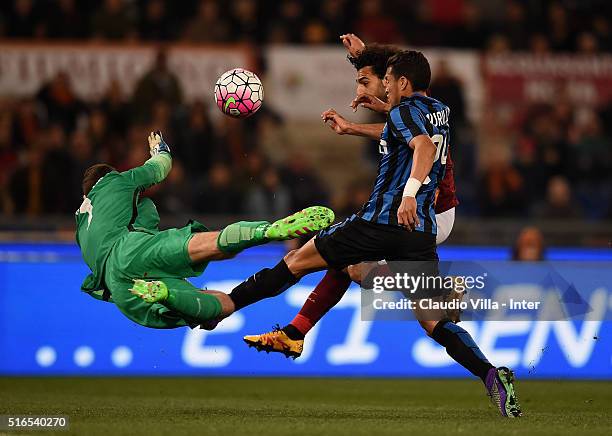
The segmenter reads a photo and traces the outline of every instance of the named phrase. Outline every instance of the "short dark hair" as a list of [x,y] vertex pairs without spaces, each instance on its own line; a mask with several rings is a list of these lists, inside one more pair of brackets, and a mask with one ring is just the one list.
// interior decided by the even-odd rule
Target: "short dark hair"
[[107,164],[96,164],[91,166],[85,170],[82,182],[83,195],[87,196],[93,187],[97,182],[100,178],[109,173],[116,170],[115,168]]
[[355,68],[357,71],[365,67],[372,67],[374,74],[381,79],[385,77],[387,63],[390,58],[401,51],[396,46],[372,43],[367,45],[362,52],[355,57],[347,56],[347,58]]
[[422,52],[411,50],[403,50],[398,53],[389,59],[386,66],[387,68],[391,67],[392,74],[397,79],[403,76],[407,78],[410,82],[414,91],[426,91],[429,87],[431,79],[431,71],[429,63],[427,59]]

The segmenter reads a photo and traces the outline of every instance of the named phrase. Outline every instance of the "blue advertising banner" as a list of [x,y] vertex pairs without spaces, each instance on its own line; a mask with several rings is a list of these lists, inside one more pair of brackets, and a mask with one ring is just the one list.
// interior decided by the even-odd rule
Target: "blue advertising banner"
[[[266,300],[226,319],[213,331],[183,329],[171,330],[151,330],[132,323],[110,303],[100,302],[79,291],[80,283],[89,270],[82,261],[77,247],[71,244],[60,245],[0,244],[0,375],[282,375],[448,377],[466,377],[468,373],[449,358],[441,347],[425,335],[415,321],[362,321],[360,289],[354,285],[341,301],[308,335],[303,356],[294,361],[275,354],[258,353],[241,342],[243,335],[267,332],[277,323],[283,325],[291,320],[323,274],[312,274],[277,298]],[[612,350],[610,314],[612,310],[612,268],[601,268],[584,274],[585,286],[575,283],[588,304],[598,310],[595,315],[559,321],[538,321],[527,318],[510,321],[465,321],[460,324],[469,331],[493,364],[511,366],[518,375],[541,378],[589,378],[612,379]],[[192,281],[198,286],[227,291],[263,267],[274,265],[284,253],[282,246],[269,246],[250,250],[229,261],[213,262],[202,276]],[[447,260],[506,260],[509,250],[500,248],[440,247],[440,258]],[[611,251],[551,250],[548,256],[553,259],[604,261],[611,265]],[[543,287],[541,276],[527,274],[519,278],[521,286]]]

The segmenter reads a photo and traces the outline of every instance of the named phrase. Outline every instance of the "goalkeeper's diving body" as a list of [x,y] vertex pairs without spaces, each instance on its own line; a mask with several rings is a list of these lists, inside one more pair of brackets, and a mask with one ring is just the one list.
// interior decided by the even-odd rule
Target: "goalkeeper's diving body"
[[310,207],[273,223],[262,221],[249,222],[243,221],[231,224],[220,231],[210,231],[197,221],[191,221],[184,227],[160,231],[158,227],[160,219],[153,201],[139,196],[146,188],[163,181],[170,171],[172,164],[169,146],[165,143],[160,132],[152,132],[148,138],[151,157],[141,166],[121,173],[105,163],[94,165],[86,170],[82,182],[84,199],[76,214],[76,239],[85,261],[91,270],[82,285],[82,290],[96,299],[113,302],[125,316],[136,323],[153,328],[174,328],[186,326],[194,327],[233,313],[235,306],[230,296],[218,291],[202,291],[185,279],[201,275],[210,261],[228,259],[245,249],[269,242],[289,239],[328,227],[334,220],[333,212],[327,208],[319,206]]

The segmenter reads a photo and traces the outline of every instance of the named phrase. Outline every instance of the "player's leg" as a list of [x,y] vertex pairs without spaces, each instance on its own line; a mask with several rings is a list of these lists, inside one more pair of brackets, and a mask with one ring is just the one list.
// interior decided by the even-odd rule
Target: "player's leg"
[[[380,262],[362,262],[347,267],[343,270],[329,269],[323,278],[307,298],[300,311],[289,324],[281,329],[266,333],[267,337],[265,341],[276,351],[286,350],[288,346],[291,351],[300,350],[296,357],[294,352],[290,355],[298,358],[303,348],[303,341],[306,335],[323,316],[341,300],[352,282],[359,284],[371,271],[380,266]],[[255,335],[253,336],[245,336],[244,340],[247,344],[254,345],[260,344],[263,335]]]
[[283,352],[287,357],[297,358],[301,355],[305,336],[328,311],[338,303],[350,285],[351,280],[345,272],[333,269],[329,269],[324,277],[310,294],[297,315],[289,324],[281,329],[276,329],[270,332],[259,335],[249,335],[244,337],[244,341],[250,346],[254,346],[259,350]]
[[307,233],[320,230],[329,226],[334,221],[334,212],[328,208],[320,206],[313,206],[271,223],[264,221],[249,222],[243,221],[231,224],[216,234],[216,243],[212,243],[209,237],[202,241],[194,240],[192,252],[194,261],[216,260],[230,257],[245,249],[272,241],[279,241],[296,238]]
[[[271,224],[266,222],[245,222],[235,223],[218,232],[193,232],[194,223],[182,229],[173,229],[156,235],[132,236],[133,244],[122,244],[122,246],[140,247],[137,253],[131,253],[133,258],[123,264],[122,260],[127,260],[121,249],[114,250],[121,259],[113,264],[122,266],[117,268],[124,277],[165,277],[169,275],[175,279],[197,275],[202,272],[208,261],[230,257],[235,253],[245,248],[272,240],[282,240],[292,238],[302,233],[327,227],[333,219],[333,211],[322,207],[311,207]],[[165,280],[138,280],[131,289],[134,294],[151,303],[160,303],[175,311],[199,322],[221,319],[236,310],[233,300],[224,294],[210,295],[199,292],[182,292],[174,286],[168,286]],[[203,314],[199,311],[206,306],[212,307],[220,303],[221,311]],[[132,261],[137,256],[143,260]]]
[[[495,368],[487,359],[468,332],[448,319],[444,310],[438,309],[421,310],[418,305],[414,312],[421,326],[429,336],[446,349],[448,355],[473,374],[482,380],[493,403],[500,411],[503,416],[510,417],[517,417],[522,415],[514,389],[512,372],[506,367]],[[438,297],[439,301],[444,297]]]
[[447,353],[456,361],[482,380],[485,385],[488,394],[491,400],[503,416],[512,418],[521,416],[522,412],[516,395],[513,382],[514,380],[513,373],[506,367],[495,368],[486,358],[469,333],[460,326],[445,318],[435,323],[429,322],[424,327],[432,338],[446,349]]
[[[354,215],[344,221],[320,232],[306,244],[298,250],[292,251],[272,269],[265,269],[257,273],[234,289],[230,294],[236,306],[236,310],[266,298],[278,295],[294,284],[305,274],[330,267],[341,270],[347,266],[365,260],[382,258],[387,249],[401,247],[402,238],[398,238],[398,234],[407,235],[411,233],[393,227],[370,223]],[[431,239],[430,246],[423,252],[428,255],[431,248],[435,256],[435,248]]]
[[222,251],[219,246],[218,241],[221,231],[213,231],[211,232],[202,232],[193,234],[187,245],[187,249],[189,258],[192,263],[196,264],[210,261],[227,259],[235,256],[235,253],[231,253]]
[[[168,329],[189,326],[193,327],[209,319],[218,317],[232,312],[233,306],[231,300],[209,293],[205,293],[185,280],[170,278],[159,281],[127,280],[108,273],[105,276],[105,281],[111,292],[113,301],[122,313],[132,321],[147,327],[161,329]],[[146,297],[150,297],[153,291],[158,292],[158,283],[162,283],[168,296],[172,295],[170,304],[158,302]],[[154,284],[150,288],[147,283]]]
[[362,277],[366,276],[374,267],[371,262],[363,262],[355,265],[350,265],[343,270],[329,269],[323,278],[309,295],[299,312],[287,326],[283,327],[282,331],[292,340],[303,340],[305,336],[323,316],[337,304],[338,304],[350,286],[352,281],[360,285]]
[[493,366],[486,358],[474,341],[470,334],[461,327],[454,324],[444,317],[444,311],[440,310],[441,314],[439,319],[431,318],[429,315],[435,311],[427,310],[427,315],[417,314],[417,318],[421,326],[429,336],[445,348],[448,354],[457,362],[484,382],[489,371]]
[[[286,272],[287,284],[293,275],[295,281],[305,271],[314,264],[326,264],[340,270],[349,265],[359,263],[364,260],[381,258],[390,250],[402,252],[394,249],[400,247],[407,252],[401,241],[409,242],[416,238],[419,245],[416,256],[423,256],[427,259],[436,259],[434,240],[432,235],[421,237],[395,227],[369,223],[354,215],[345,221],[319,233],[316,238],[294,253],[290,253],[286,258],[286,263],[281,262],[278,267],[277,277]],[[289,356],[297,357],[301,351],[301,343],[297,344],[281,329],[261,335],[245,336],[247,344],[271,351],[279,351]],[[337,303],[343,294],[350,284],[350,280],[346,277],[341,279],[340,287],[330,291],[332,297],[327,301],[330,305],[322,309],[315,305],[321,316]],[[254,284],[261,283],[261,278],[256,275],[249,280]],[[238,308],[240,305],[234,297],[234,290],[231,295]],[[292,330],[296,337],[300,333],[288,328],[289,334]],[[308,254],[302,255],[304,249],[308,250]],[[413,251],[405,255],[414,256]]]
[[373,262],[362,262],[358,264],[347,266],[347,272],[351,280],[357,284],[361,284],[366,277],[375,269],[380,267],[385,264],[384,259],[383,261]]
[[[436,215],[437,230],[436,239],[436,245],[440,245],[446,241],[452,231],[455,220],[455,207],[454,207]],[[451,291],[447,293],[445,300],[449,303],[454,300],[458,303],[460,303],[464,296],[464,292],[460,292],[456,289],[465,289],[465,287],[461,285],[461,277],[455,277],[456,285]],[[447,309],[446,317],[455,323],[460,322],[461,310],[457,308],[458,309]]]
[[[233,308],[230,298],[204,294],[183,277],[200,275],[208,263],[204,262],[195,264],[190,260],[187,248],[189,240],[195,235],[206,230],[203,226],[194,222],[180,229],[171,229],[153,234],[141,232],[130,232],[115,245],[107,260],[105,272],[105,282],[113,297],[115,303],[125,315],[137,323],[154,328],[171,328],[188,325],[195,325],[206,320],[219,317],[225,312],[231,312]],[[158,294],[156,298],[145,301],[142,297],[146,295],[151,296]],[[131,290],[138,290],[142,295],[133,294]],[[157,302],[164,299],[164,305]]]
[[[272,269],[263,269],[233,289],[230,294],[238,310],[263,299],[278,295],[296,283],[306,274],[331,267],[341,269],[352,263],[360,261],[361,256],[367,255],[368,253],[358,249],[357,241],[361,240],[363,235],[367,238],[367,229],[363,229],[363,222],[356,215],[342,222],[321,231],[312,239],[299,249],[290,252]],[[369,236],[370,244],[377,249],[376,236]]]
[[129,289],[132,294],[151,304],[159,303],[180,314],[186,319],[199,324],[213,319],[226,317],[234,312],[234,304],[227,294],[217,291],[201,291],[185,280],[171,278],[149,281],[138,279],[134,280],[132,287]]
[[434,303],[442,303],[445,290],[441,285],[437,285],[438,281],[426,279],[439,277],[439,265],[437,260],[425,261],[389,262],[384,266],[384,270],[374,272],[375,275],[400,275],[408,277],[425,276],[423,284],[419,287],[404,291],[404,296],[410,299],[416,303],[413,312],[420,325],[428,335],[445,348],[449,355],[473,374],[479,377],[484,381],[489,370],[493,367],[474,342],[469,333],[460,327],[454,325],[446,317],[446,311],[433,304],[423,305],[419,303],[424,300]]
[[[371,262],[364,262],[348,266],[344,272],[332,269],[328,271],[322,280],[308,297],[298,315],[287,325],[281,329],[277,329],[260,335],[249,335],[244,337],[245,342],[250,346],[254,346],[260,350],[283,352],[286,356],[299,357],[303,349],[303,341],[305,336],[320,319],[333,307],[338,303],[350,285],[351,280],[357,283],[361,283],[362,279],[368,275],[378,264]],[[454,223],[454,207],[452,209],[437,215],[438,223],[438,234],[436,244],[442,243],[449,235]],[[454,323],[458,321],[458,315],[454,315],[452,318]],[[430,328],[435,327],[435,322]],[[421,324],[427,329],[427,325]]]
[[[382,252],[385,248],[384,240],[394,241],[398,239],[393,231],[388,234],[380,233],[381,226],[372,226],[359,218],[354,216],[321,232],[316,237],[298,251],[287,256],[287,262],[289,266],[278,265],[279,269],[297,273],[294,277],[299,276],[306,269],[300,255],[301,250],[307,248],[310,252],[316,254],[315,259],[333,267],[336,271],[329,271],[316,290],[316,298],[312,301],[307,300],[300,314],[303,315],[308,309],[308,317],[297,316],[294,320],[298,325],[301,321],[303,333],[287,325],[287,332],[281,329],[259,335],[251,335],[244,338],[246,343],[270,351],[279,351],[287,356],[298,357],[302,351],[303,339],[299,338],[330,309],[341,299],[350,284],[350,278],[345,274],[341,272],[347,265],[360,262],[364,258],[377,258],[382,257]],[[315,262],[307,256],[303,256],[305,260]],[[259,278],[255,275],[253,282],[258,282]],[[292,334],[295,339],[291,339],[287,334]],[[324,292],[319,294],[318,289]]]
[[326,262],[318,252],[313,239],[299,249],[289,252],[276,266],[271,269],[266,268],[258,272],[233,289],[231,293],[229,294],[235,304],[235,310],[239,310],[266,298],[275,297],[299,281],[299,279],[308,273],[324,269],[328,266]]
[[323,278],[309,295],[299,312],[289,324],[283,329],[291,339],[303,339],[305,336],[324,315],[340,301],[350,286],[351,281],[345,272],[333,269],[329,269]]
[[250,246],[258,245],[274,240],[283,240],[292,238],[305,231],[317,230],[328,226],[333,219],[333,211],[323,207],[311,207],[271,224],[267,222],[242,222],[231,224],[219,232],[209,232],[207,228],[194,220],[185,227],[165,230],[154,234],[142,232],[129,232],[115,245],[110,256],[113,272],[125,279],[170,277],[177,278],[194,277],[202,274],[209,261],[231,257],[241,250]]
[[368,263],[362,263],[355,265],[351,265],[343,270],[329,269],[323,278],[309,295],[299,312],[289,324],[282,329],[290,339],[303,339],[305,336],[323,316],[337,304],[338,304],[350,286],[352,281],[360,284],[362,276],[366,274],[370,267]]
[[[347,271],[352,281],[360,285],[362,282],[375,268],[381,267],[387,262],[383,260],[378,262],[365,262],[347,267]],[[463,284],[463,279],[460,275],[453,278],[454,287],[445,296],[444,300],[449,303],[454,300],[460,303],[465,293],[465,287]],[[455,323],[460,323],[461,309],[448,308],[446,311],[446,317]]]
[[446,241],[452,231],[454,225],[455,217],[455,207],[436,215],[437,234],[436,235],[436,244],[439,245]]

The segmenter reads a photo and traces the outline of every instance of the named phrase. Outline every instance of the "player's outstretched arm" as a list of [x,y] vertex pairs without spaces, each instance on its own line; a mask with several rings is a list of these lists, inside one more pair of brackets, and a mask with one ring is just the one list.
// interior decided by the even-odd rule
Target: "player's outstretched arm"
[[371,94],[362,92],[358,94],[356,98],[351,102],[350,107],[356,112],[359,106],[381,113],[388,113],[391,109],[391,105],[388,103],[383,101],[377,97]]
[[350,122],[340,115],[333,109],[329,108],[327,111],[323,112],[321,116],[324,122],[329,125],[333,131],[340,135],[349,135],[366,137],[377,140],[379,139],[384,127],[384,123],[363,124]]
[[349,54],[353,58],[358,56],[362,53],[365,48],[365,44],[357,35],[350,33],[348,34],[344,34],[340,36],[341,41],[347,50]]
[[145,189],[164,180],[170,172],[172,165],[172,159],[170,153],[170,149],[168,145],[164,140],[160,131],[150,132],[148,140],[151,157],[141,166],[122,173],[131,178],[138,187]]

